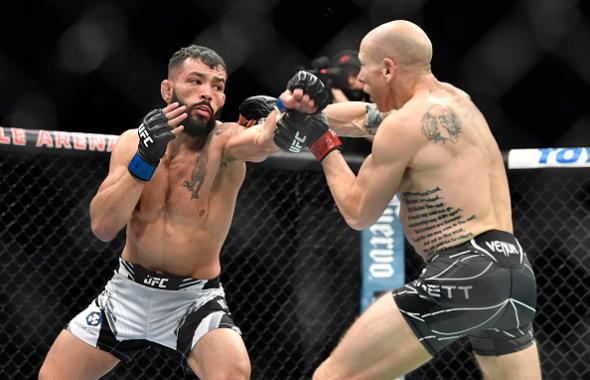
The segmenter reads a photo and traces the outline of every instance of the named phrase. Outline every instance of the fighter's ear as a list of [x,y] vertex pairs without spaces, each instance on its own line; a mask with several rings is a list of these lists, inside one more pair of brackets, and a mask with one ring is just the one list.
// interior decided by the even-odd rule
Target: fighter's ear
[[384,76],[388,81],[393,79],[395,77],[396,71],[396,67],[397,69],[395,62],[390,58],[384,58],[383,61],[383,67],[382,71]]
[[167,104],[171,102],[172,97],[172,93],[173,87],[172,82],[168,79],[164,79],[161,83],[161,95],[163,99]]

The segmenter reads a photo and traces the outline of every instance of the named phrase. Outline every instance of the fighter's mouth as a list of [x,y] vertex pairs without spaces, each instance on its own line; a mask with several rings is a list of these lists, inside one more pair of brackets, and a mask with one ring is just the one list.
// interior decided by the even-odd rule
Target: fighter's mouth
[[207,116],[211,116],[213,113],[213,111],[211,107],[205,104],[201,104],[203,105],[200,105],[193,107],[192,111],[195,112],[195,110],[198,114],[202,115],[204,114]]

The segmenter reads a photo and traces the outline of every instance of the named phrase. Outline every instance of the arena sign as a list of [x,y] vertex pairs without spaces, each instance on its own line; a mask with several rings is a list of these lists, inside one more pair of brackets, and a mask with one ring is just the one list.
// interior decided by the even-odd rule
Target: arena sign
[[361,270],[362,274],[361,295],[361,311],[365,310],[380,294],[403,286],[405,278],[404,249],[404,238],[399,215],[399,199],[397,194],[388,205],[384,212],[375,224],[362,231],[361,238]]
[[35,148],[42,148],[62,150],[84,151],[107,152],[111,152],[118,138],[116,135],[111,135],[75,132],[41,130],[33,130],[18,128],[14,128],[0,127],[0,144],[14,147]]
[[550,148],[528,149],[519,149],[511,150],[508,154],[508,169],[515,169],[547,168],[552,167],[590,167],[590,147],[568,147],[564,148]]

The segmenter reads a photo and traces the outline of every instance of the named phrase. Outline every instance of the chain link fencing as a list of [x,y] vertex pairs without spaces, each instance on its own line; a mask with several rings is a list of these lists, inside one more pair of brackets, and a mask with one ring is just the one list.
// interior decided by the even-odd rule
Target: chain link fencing
[[[221,256],[223,269],[221,277],[234,318],[242,330],[251,361],[253,379],[311,379],[312,371],[330,352],[358,314],[360,295],[360,235],[346,225],[335,206],[321,172],[314,169],[292,170],[271,159],[265,163],[249,165],[246,180],[240,192],[232,226]],[[110,243],[102,243],[89,232],[88,204],[108,170],[108,154],[60,155],[49,152],[37,154],[0,150],[0,263],[0,379],[34,379],[51,344],[64,325],[91,301],[111,276],[124,242],[123,232]],[[535,267],[539,289],[538,312],[535,327],[545,379],[582,379],[590,373],[590,184],[589,169],[514,170],[509,173],[514,210],[515,231]],[[139,355],[130,365],[119,364],[105,379],[195,379],[192,375],[183,373],[177,357],[153,348]],[[408,375],[406,379],[481,379],[466,340],[453,344],[430,363]],[[422,262],[408,247],[406,258],[407,277],[412,278],[419,273]]]

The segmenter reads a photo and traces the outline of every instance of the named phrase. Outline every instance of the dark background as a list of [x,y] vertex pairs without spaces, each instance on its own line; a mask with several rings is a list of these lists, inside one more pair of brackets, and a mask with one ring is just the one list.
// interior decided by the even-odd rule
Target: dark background
[[227,89],[227,103],[221,118],[225,121],[236,120],[238,103],[249,95],[260,94],[278,95],[298,66],[309,66],[311,60],[321,55],[331,55],[343,49],[357,49],[363,35],[378,24],[399,18],[411,20],[424,28],[434,44],[433,71],[440,80],[450,82],[466,90],[485,114],[502,149],[590,145],[589,107],[590,91],[590,3],[573,0],[505,0],[467,1],[401,0],[348,0],[148,1],[133,0],[107,1],[81,1],[48,0],[44,1],[3,1],[0,10],[3,21],[0,25],[0,126],[119,134],[126,129],[136,127],[141,117],[152,108],[160,106],[159,83],[165,77],[168,59],[178,48],[195,42],[216,49],[226,60],[230,77]]
[[[230,78],[223,120],[236,120],[239,101],[252,94],[279,94],[297,66],[308,65],[313,58],[356,47],[365,33],[373,27],[399,17],[413,21],[425,28],[434,45],[433,71],[440,80],[451,82],[468,91],[488,119],[502,149],[535,147],[590,146],[590,3],[571,0],[472,1],[398,0],[270,1],[159,1],[121,0],[109,2],[49,0],[45,1],[0,1],[0,126],[118,134],[134,126],[149,109],[160,106],[159,84],[166,74],[167,62],[174,51],[193,42],[215,48],[228,62]],[[254,367],[254,379],[299,379],[310,373],[332,348],[357,315],[358,285],[352,265],[356,265],[356,255],[337,255],[343,247],[358,247],[346,239],[351,230],[345,227],[332,202],[322,176],[301,171],[267,172],[249,168],[248,181],[241,190],[232,231],[224,252],[224,281],[236,319],[240,321]],[[87,205],[107,167],[106,158],[57,159],[52,155],[1,154],[0,160],[0,222],[0,279],[0,377],[33,379],[51,343],[65,323],[87,304],[112,273],[120,247],[107,247],[89,234]],[[590,269],[589,242],[590,178],[585,171],[510,171],[516,233],[527,248],[538,275],[539,311],[535,325],[545,379],[555,380],[587,378],[590,371]],[[456,344],[435,360],[410,375],[407,379],[477,379],[481,377],[463,344]],[[167,378],[181,378],[178,365],[150,351],[131,366],[120,366],[109,378]],[[418,273],[417,266],[407,265],[409,279]],[[286,202],[294,208],[284,213],[280,202]],[[325,249],[322,237],[336,248]],[[308,222],[319,220],[316,211],[321,213],[322,225]],[[409,253],[406,260],[418,260]]]

